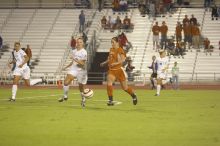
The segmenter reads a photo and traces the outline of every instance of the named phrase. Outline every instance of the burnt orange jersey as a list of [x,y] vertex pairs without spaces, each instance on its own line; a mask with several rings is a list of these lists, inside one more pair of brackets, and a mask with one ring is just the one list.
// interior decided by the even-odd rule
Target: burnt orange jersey
[[121,55],[126,57],[126,55],[123,49],[119,47],[118,49],[111,48],[109,54],[108,58],[108,62],[109,70],[116,70],[121,68],[122,66],[122,64],[119,64],[115,66],[111,67],[111,64],[114,63],[118,62]]

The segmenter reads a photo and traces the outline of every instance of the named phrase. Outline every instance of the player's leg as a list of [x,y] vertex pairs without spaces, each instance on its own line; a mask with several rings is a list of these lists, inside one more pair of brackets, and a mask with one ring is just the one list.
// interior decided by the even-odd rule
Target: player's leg
[[74,78],[75,77],[69,74],[68,73],[64,81],[63,90],[64,93],[62,97],[57,101],[62,102],[63,102],[63,101],[68,99],[69,84],[71,83]]
[[160,78],[158,78],[157,81],[157,90],[155,96],[159,96],[160,94],[161,87],[162,83],[162,79]]
[[131,96],[133,100],[133,104],[136,105],[137,103],[137,97],[132,88],[128,86],[126,78],[126,75],[123,69],[122,69],[118,71],[117,76],[117,77],[120,82],[122,89],[126,92]]
[[13,83],[12,90],[12,97],[8,100],[11,101],[15,101],[16,97],[17,89],[18,84],[21,77],[21,76],[14,75]]
[[132,98],[134,106],[135,104],[136,106],[138,99],[137,101],[137,96],[136,95],[131,87],[127,85],[127,81],[126,80],[124,81],[120,81],[121,86],[123,90],[129,94]]
[[113,86],[112,86],[116,78],[113,74],[108,74],[107,77],[107,92],[109,100],[107,104],[109,106],[110,106],[114,105],[113,100]]
[[84,93],[84,88],[86,84],[88,79],[87,72],[81,72],[81,73],[77,75],[77,79],[78,81],[80,94],[82,99],[81,102],[81,106],[84,107],[85,107],[86,99],[84,96],[83,91]]

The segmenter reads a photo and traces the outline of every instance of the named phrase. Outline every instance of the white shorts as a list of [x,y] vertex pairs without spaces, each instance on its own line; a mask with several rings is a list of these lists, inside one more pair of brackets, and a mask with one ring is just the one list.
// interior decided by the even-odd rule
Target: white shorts
[[24,68],[19,68],[17,66],[13,72],[13,75],[17,76],[21,76],[25,79],[30,79],[30,69],[28,66]]
[[153,35],[153,41],[158,42],[159,42],[159,35]]
[[73,75],[72,76],[77,78],[78,83],[85,84],[86,84],[88,79],[87,72],[88,71],[76,70],[69,70],[67,74]]
[[162,72],[157,72],[157,78],[160,79],[158,78],[163,79],[165,80],[166,78],[166,73]]

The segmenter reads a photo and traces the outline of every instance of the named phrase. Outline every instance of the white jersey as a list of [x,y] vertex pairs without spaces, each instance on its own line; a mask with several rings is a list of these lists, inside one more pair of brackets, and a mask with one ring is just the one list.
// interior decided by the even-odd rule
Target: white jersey
[[157,71],[158,72],[162,72],[162,70],[168,66],[168,58],[167,57],[161,58],[159,58],[161,57],[157,58],[156,62],[157,64],[157,68],[158,66]]
[[[24,56],[27,54],[21,49],[18,51],[15,50],[13,51],[16,63],[16,68],[18,68],[20,64],[21,65],[25,60]],[[27,63],[25,63],[22,68],[23,69],[27,67]]]
[[[87,52],[84,48],[79,50],[75,49],[73,50],[72,53],[72,57],[76,60],[86,60],[87,62]],[[77,62],[73,61],[73,63],[70,69],[71,70],[80,70],[84,71],[82,70],[86,71],[87,68],[85,68],[87,67],[83,68],[79,67]],[[84,65],[86,66],[86,64]]]

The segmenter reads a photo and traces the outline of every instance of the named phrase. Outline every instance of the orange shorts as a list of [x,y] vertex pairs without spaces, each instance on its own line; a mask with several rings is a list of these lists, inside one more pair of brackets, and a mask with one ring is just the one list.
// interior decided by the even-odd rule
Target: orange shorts
[[116,77],[116,81],[117,81],[121,82],[126,80],[126,75],[125,71],[121,68],[117,70],[110,70],[109,69],[108,74],[114,75],[112,76]]

